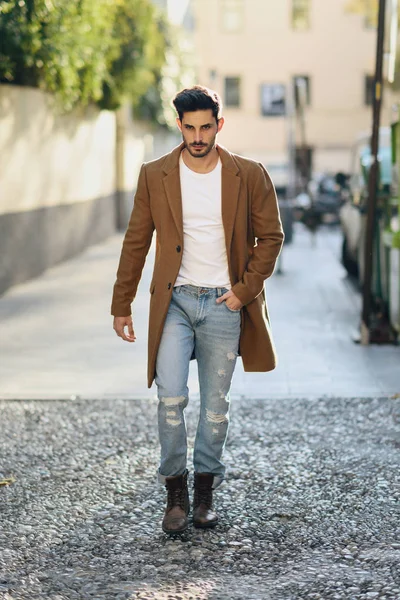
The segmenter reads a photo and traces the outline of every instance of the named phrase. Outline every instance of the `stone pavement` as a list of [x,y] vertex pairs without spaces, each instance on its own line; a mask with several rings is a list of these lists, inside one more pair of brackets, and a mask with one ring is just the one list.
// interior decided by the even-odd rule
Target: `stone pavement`
[[[80,256],[48,271],[37,279],[15,287],[0,299],[0,398],[36,399],[91,398],[155,398],[155,386],[148,390],[146,382],[148,291],[152,268],[152,253],[148,259],[133,309],[137,341],[133,346],[123,342],[113,333],[109,306],[122,238],[117,235],[102,244],[90,248]],[[285,397],[385,396],[400,392],[400,347],[386,346],[361,347],[351,342],[351,335],[357,329],[360,312],[360,296],[349,281],[338,259],[340,252],[340,232],[334,229],[321,229],[313,247],[308,232],[298,224],[292,244],[284,248],[282,257],[283,275],[275,274],[266,284],[272,327],[279,357],[279,366],[274,372],[263,374],[244,373],[240,361],[233,380],[232,397]],[[199,394],[194,362],[191,367],[189,385],[193,397]]]
[[[166,491],[154,481],[159,455],[157,436],[157,401],[120,399],[49,401],[0,401],[0,478],[10,478],[10,485],[0,487],[0,599],[9,600],[400,600],[400,477],[399,468],[400,398],[245,399],[232,403],[229,434],[224,456],[227,467],[227,481],[215,491],[215,506],[221,520],[214,530],[196,530],[191,523],[183,535],[167,536],[161,530]],[[189,448],[189,489],[192,498],[192,456],[199,404],[190,402],[186,414]]]

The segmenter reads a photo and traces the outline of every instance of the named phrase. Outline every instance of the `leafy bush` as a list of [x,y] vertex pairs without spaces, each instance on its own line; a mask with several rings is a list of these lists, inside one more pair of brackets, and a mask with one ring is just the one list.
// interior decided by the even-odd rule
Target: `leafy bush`
[[147,90],[156,84],[160,80],[162,68],[165,62],[165,51],[167,43],[168,28],[165,20],[162,15],[155,12],[153,5],[146,0],[119,0],[114,20],[113,38],[118,48],[118,52],[114,54],[108,68],[108,75],[103,84],[103,97],[100,103],[104,107],[113,109],[118,107],[123,99],[131,99],[135,106]]
[[38,87],[54,94],[63,108],[69,110],[76,106],[84,106],[91,102],[97,102],[102,108],[117,109],[124,100],[131,100],[135,106],[150,87],[158,85],[165,59],[168,31],[164,20],[148,0],[0,0],[0,82]]

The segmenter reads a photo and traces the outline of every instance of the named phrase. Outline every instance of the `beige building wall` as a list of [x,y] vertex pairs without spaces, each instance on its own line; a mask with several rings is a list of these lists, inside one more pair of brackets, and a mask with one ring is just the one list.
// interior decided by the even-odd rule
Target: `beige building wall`
[[[196,42],[199,82],[218,90],[224,101],[224,81],[226,77],[241,77],[241,104],[239,108],[224,108],[226,124],[218,140],[233,151],[256,158],[268,165],[288,161],[289,121],[284,117],[261,116],[261,84],[284,84],[287,90],[291,89],[293,76],[306,74],[310,79],[311,102],[306,111],[306,141],[313,149],[313,172],[324,171],[349,170],[350,148],[359,132],[370,130],[373,110],[365,104],[365,75],[373,75],[375,54],[376,32],[365,27],[363,16],[346,13],[345,6],[349,0],[310,0],[310,28],[302,31],[292,29],[292,0],[194,0],[196,31]],[[225,32],[223,26],[224,13],[229,2],[242,6],[241,29],[237,32]]]
[[99,242],[116,231],[117,224],[125,228],[132,209],[137,177],[141,164],[171,150],[179,142],[179,137],[149,125],[134,123],[129,108],[125,107],[118,112],[101,111],[94,106],[65,115],[58,113],[50,96],[37,89],[0,84],[0,294],[13,285],[40,274],[47,268],[80,252],[89,245]]
[[0,214],[21,212],[40,208],[74,204],[112,195],[115,190],[115,113],[91,108],[82,113],[58,116],[47,95],[36,89],[2,85],[0,89],[0,154],[2,158],[0,162]]
[[116,148],[117,186],[118,197],[117,220],[120,229],[124,230],[128,224],[133,205],[133,199],[140,168],[143,163],[159,157],[169,152],[180,143],[181,137],[178,132],[159,128],[147,122],[138,122],[133,119],[132,111],[129,105],[125,105],[116,112],[117,130],[116,135],[117,141]]

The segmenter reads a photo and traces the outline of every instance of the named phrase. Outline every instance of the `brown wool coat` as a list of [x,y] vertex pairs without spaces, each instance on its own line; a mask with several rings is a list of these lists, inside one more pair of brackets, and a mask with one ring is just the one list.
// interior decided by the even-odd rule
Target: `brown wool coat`
[[[272,273],[283,242],[283,233],[275,190],[269,175],[260,163],[230,153],[223,147],[217,146],[222,164],[222,216],[232,290],[243,304],[240,343],[240,351],[245,371],[270,371],[276,367],[276,356],[270,329],[264,286],[264,282]],[[154,270],[150,288],[150,309],[148,347],[148,387],[153,384],[157,353],[173,289],[180,267],[183,249],[183,230],[182,207],[179,172],[179,158],[183,143],[170,153],[154,161],[143,164],[139,176],[132,214],[124,239],[112,301],[111,314],[115,316],[127,316],[131,314],[131,304],[135,296],[154,230],[157,234]]]

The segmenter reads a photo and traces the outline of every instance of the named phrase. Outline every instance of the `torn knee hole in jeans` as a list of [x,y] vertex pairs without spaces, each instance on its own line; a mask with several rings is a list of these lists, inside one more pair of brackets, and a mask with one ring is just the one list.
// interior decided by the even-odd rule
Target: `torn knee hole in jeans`
[[226,414],[222,414],[206,409],[206,413],[207,421],[208,421],[216,425],[226,424],[228,422],[228,418]]
[[162,397],[161,400],[166,408],[166,423],[172,427],[176,427],[180,425],[182,421],[180,416],[174,408],[177,407],[185,402],[186,398],[185,396],[177,396],[175,397]]
[[165,406],[177,406],[185,402],[185,396],[178,396],[174,397],[161,397],[161,402],[163,402]]
[[181,424],[181,419],[177,414],[175,410],[167,410],[166,413],[166,423],[172,426],[177,426]]
[[181,423],[181,419],[179,419],[167,418],[166,421],[167,424],[173,427],[176,427],[180,425]]

